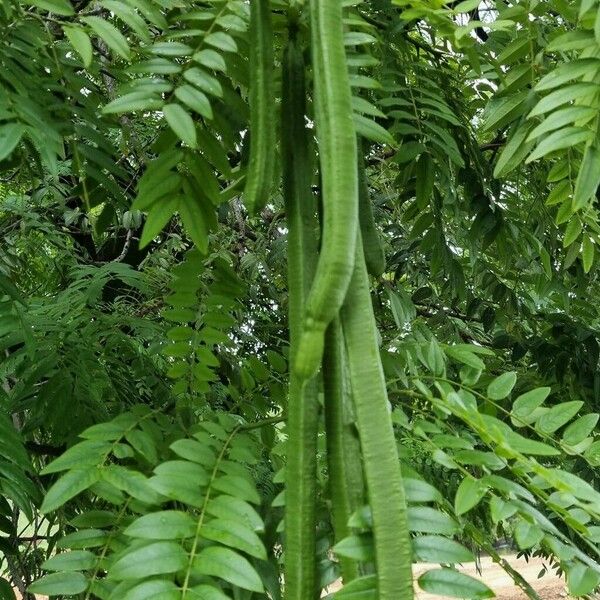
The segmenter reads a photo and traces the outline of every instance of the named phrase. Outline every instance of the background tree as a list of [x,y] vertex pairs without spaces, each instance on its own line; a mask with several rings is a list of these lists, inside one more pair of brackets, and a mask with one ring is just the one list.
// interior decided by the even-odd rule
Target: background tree
[[596,250],[598,235],[599,8],[597,1],[477,1],[406,0],[362,2],[111,0],[85,4],[67,0],[1,1],[0,6],[0,361],[0,597],[13,598],[11,588],[59,597],[139,599],[315,597],[341,575],[346,586],[334,598],[411,596],[410,560],[440,563],[418,579],[422,590],[464,598],[491,598],[491,590],[453,568],[479,551],[491,553],[532,599],[537,594],[495,553],[494,542],[506,536],[525,554],[540,554],[565,575],[572,595],[588,595],[600,584],[597,410],[600,393]]

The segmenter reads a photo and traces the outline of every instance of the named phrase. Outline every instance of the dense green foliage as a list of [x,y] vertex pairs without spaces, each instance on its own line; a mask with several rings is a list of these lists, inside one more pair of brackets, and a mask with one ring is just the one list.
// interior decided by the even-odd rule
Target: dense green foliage
[[587,596],[600,585],[600,438],[600,314],[597,299],[598,189],[600,182],[600,4],[595,0],[346,0],[100,0],[0,0],[0,600],[35,594],[90,600],[263,599],[311,600],[341,577],[345,585],[331,599],[411,597],[410,560],[437,563],[417,581],[424,591],[464,598],[492,598],[490,588],[454,569],[483,551],[499,561],[532,599],[538,595],[496,552],[496,541],[508,538],[521,553],[541,555],[565,576],[572,596]]

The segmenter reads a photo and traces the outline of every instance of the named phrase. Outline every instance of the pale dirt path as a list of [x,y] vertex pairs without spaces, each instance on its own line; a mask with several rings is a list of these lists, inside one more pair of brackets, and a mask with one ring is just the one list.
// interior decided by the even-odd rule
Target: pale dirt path
[[[520,573],[539,595],[542,600],[567,600],[571,598],[566,592],[564,582],[549,571],[539,580],[538,575],[544,563],[540,558],[532,558],[528,562],[523,558],[518,559],[514,556],[502,556],[514,569]],[[482,557],[480,562],[481,566],[481,576],[477,571],[475,563],[466,563],[459,569],[465,573],[483,581],[495,592],[497,600],[526,600],[527,596],[519,588],[515,586],[512,580],[499,565],[495,564],[489,557]],[[449,597],[430,594],[419,590],[416,585],[416,600],[444,600]],[[417,564],[413,570],[415,579],[428,570],[438,565]],[[340,588],[339,584],[335,584],[328,589],[330,593]]]
[[[542,578],[538,579],[538,575],[544,564],[540,558],[532,558],[527,561],[523,558],[518,559],[514,556],[503,556],[517,572],[527,581],[543,600],[564,600],[571,597],[566,593],[564,580],[557,577],[552,571],[548,570]],[[469,575],[481,580],[495,592],[497,600],[526,600],[527,596],[520,588],[516,587],[508,574],[488,557],[481,557],[481,575],[477,573],[475,563],[466,563],[460,570]],[[447,598],[443,596],[438,596],[419,591],[417,595],[418,600],[430,600]],[[416,577],[428,569],[427,566],[418,566],[415,570]]]

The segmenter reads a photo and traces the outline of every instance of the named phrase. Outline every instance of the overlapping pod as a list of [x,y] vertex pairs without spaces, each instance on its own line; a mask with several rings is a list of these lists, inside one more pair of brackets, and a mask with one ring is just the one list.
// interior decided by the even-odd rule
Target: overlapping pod
[[306,109],[306,89],[304,56],[295,27],[291,27],[288,41],[283,58],[282,93],[282,142],[283,192],[288,229],[288,278],[289,300],[289,323],[292,352],[296,350],[301,331],[305,304],[314,275],[318,251],[317,239],[316,200],[312,192],[313,166],[312,158],[314,147],[305,121]]
[[372,512],[379,600],[411,600],[413,596],[411,565],[411,547],[407,519],[406,504],[400,469],[400,463],[388,403],[386,384],[379,353],[377,329],[369,289],[369,283],[360,236],[358,236],[354,272],[343,307],[340,314],[345,342],[358,431],[360,439],[370,507]]
[[[288,272],[290,352],[292,362],[297,354],[298,340],[301,331],[305,302],[314,274],[317,255],[317,239],[316,203],[312,193],[311,139],[305,125],[306,103],[305,68],[302,50],[296,38],[296,27],[292,22],[288,45],[283,57],[282,98],[282,145],[283,187],[288,229]],[[302,381],[292,372],[290,378],[287,413],[288,453],[286,468],[285,564],[285,596],[287,600],[305,600],[314,598],[317,587],[316,576],[316,504],[317,490],[316,457],[318,424],[317,379]]]
[[[355,425],[350,386],[348,380],[346,352],[340,321],[338,317],[332,321],[326,333],[325,350],[323,360],[323,384],[329,491],[332,510],[332,521],[336,543],[350,535],[351,531],[348,525],[348,520],[353,513],[365,504],[364,485],[360,446]],[[344,583],[348,583],[360,575],[359,564],[353,559],[340,557],[340,564]]]
[[323,353],[325,332],[330,322],[336,317],[343,302],[352,274],[358,225],[358,196],[357,149],[350,89],[343,34],[342,0],[310,0],[312,59],[314,78],[314,108],[322,184],[323,223],[320,253],[315,276],[307,301],[302,336],[293,369],[296,375],[304,381],[318,372]]
[[268,200],[273,183],[276,159],[276,136],[272,121],[276,111],[276,107],[273,82],[274,58],[270,0],[251,0],[250,5],[250,27],[249,31],[250,51],[250,87],[249,91],[250,109],[250,154],[244,194],[245,205],[251,214],[257,212]]

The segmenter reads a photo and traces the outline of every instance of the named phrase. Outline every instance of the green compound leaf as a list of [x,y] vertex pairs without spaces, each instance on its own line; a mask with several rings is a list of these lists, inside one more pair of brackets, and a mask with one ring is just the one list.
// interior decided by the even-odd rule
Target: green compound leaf
[[144,515],[138,518],[125,529],[124,533],[130,537],[146,539],[167,540],[181,539],[191,537],[195,535],[197,527],[196,521],[189,515],[181,511],[169,510]]
[[47,513],[57,509],[69,500],[90,487],[100,479],[101,473],[99,469],[93,468],[83,468],[70,471],[61,477],[48,491],[40,509],[42,513]]
[[446,537],[433,535],[426,535],[413,538],[413,551],[417,559],[424,562],[441,563],[452,564],[473,561],[474,557],[473,553],[459,543]]
[[91,41],[87,33],[82,28],[71,26],[63,25],[63,30],[69,41],[75,50],[80,56],[85,67],[89,67],[91,64],[93,56],[93,50]]
[[455,498],[455,511],[457,515],[461,515],[469,511],[477,505],[485,495],[487,487],[482,481],[467,476],[458,487]]
[[195,148],[197,144],[197,139],[195,126],[192,118],[189,114],[181,105],[174,103],[163,105],[163,113],[167,122],[175,134],[190,147]]
[[488,397],[493,400],[500,400],[507,397],[513,389],[517,379],[517,376],[515,372],[507,372],[497,377],[488,385],[487,392]]
[[130,58],[130,49],[127,41],[123,34],[111,23],[100,17],[92,16],[81,17],[80,21],[87,23],[98,37],[102,39],[111,50],[121,57],[127,60]]
[[75,595],[84,592],[87,588],[88,583],[84,575],[80,573],[70,573],[63,572],[46,575],[29,586],[28,591],[37,594],[42,594],[50,596],[65,595]]
[[179,543],[161,541],[137,548],[123,555],[111,568],[109,572],[110,578],[118,580],[139,579],[151,576],[176,572],[185,568],[188,563],[188,556]]
[[426,592],[437,595],[459,598],[467,598],[475,600],[490,598],[494,597],[494,592],[487,586],[483,583],[469,576],[447,568],[431,570],[426,572],[418,580],[420,588]]
[[202,550],[199,555],[194,558],[193,569],[196,573],[218,577],[232,584],[248,590],[260,593],[264,590],[262,582],[260,577],[249,561],[239,554],[227,548],[212,546]]

